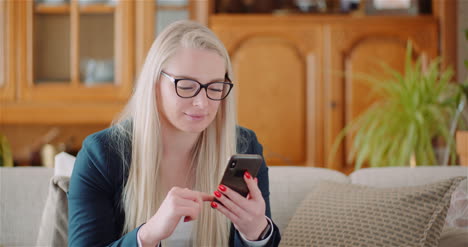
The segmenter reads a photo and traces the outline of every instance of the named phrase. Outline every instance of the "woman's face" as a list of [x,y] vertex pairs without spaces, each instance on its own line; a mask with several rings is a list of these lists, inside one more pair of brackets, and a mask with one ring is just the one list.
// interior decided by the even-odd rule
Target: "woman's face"
[[[168,78],[161,74],[160,81],[157,85],[156,90],[159,109],[163,126],[184,132],[195,133],[199,133],[206,129],[214,119],[218,110],[221,101],[215,101],[208,98],[206,94],[206,90],[202,88],[196,96],[191,98],[180,98],[176,92],[174,83]],[[166,74],[176,79],[192,79],[204,84],[212,82],[221,82],[225,80],[225,75],[226,71],[224,59],[213,51],[204,49],[184,48],[180,48],[173,57],[169,59],[163,70]]]

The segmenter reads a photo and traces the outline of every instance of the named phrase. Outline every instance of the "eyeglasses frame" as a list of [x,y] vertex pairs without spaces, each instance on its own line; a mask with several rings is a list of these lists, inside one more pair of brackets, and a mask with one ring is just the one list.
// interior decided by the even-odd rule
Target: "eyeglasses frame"
[[[205,84],[203,84],[197,81],[197,80],[185,78],[179,78],[177,79],[171,76],[165,72],[161,70],[161,74],[165,76],[167,78],[172,82],[174,83],[176,93],[179,97],[184,98],[192,98],[197,96],[204,87],[206,95],[210,100],[219,101],[224,100],[230,93],[234,85],[228,77],[226,74],[225,79],[228,81],[220,82],[212,82]],[[200,86],[197,91],[193,96],[187,97],[181,96],[178,92],[177,87],[177,83],[182,80],[189,80],[198,83]],[[214,99],[209,96],[207,90],[210,85],[214,84],[217,83],[222,83],[230,86],[225,96],[220,99]]]

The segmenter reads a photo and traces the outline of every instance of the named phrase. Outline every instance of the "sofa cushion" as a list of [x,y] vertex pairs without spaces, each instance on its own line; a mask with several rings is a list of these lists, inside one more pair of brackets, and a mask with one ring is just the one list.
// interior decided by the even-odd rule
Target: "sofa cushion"
[[[468,167],[458,166],[422,166],[413,168],[403,167],[390,167],[368,168],[357,170],[350,175],[353,184],[359,184],[382,188],[389,187],[396,187],[420,185],[431,183],[440,180],[458,176],[463,176],[468,177]],[[468,180],[466,180],[461,182],[453,194],[450,206],[447,213],[446,221],[446,225],[454,227],[464,228],[468,229]]]
[[282,246],[338,246],[346,244],[352,246],[437,246],[453,191],[465,177],[456,177],[431,184],[417,186],[394,188],[378,188],[360,185],[344,184],[328,181],[321,182],[304,200],[294,215],[283,236]]
[[449,227],[445,226],[440,238],[439,247],[464,247],[468,246],[468,229],[457,228],[453,227]]
[[49,185],[49,192],[43,212],[41,223],[39,227],[39,232],[36,244],[36,246],[68,246],[68,205],[67,194],[69,186],[70,177],[66,176],[53,176]]
[[48,182],[53,175],[53,169],[41,167],[0,167],[0,246],[34,246],[38,232],[38,228],[48,191]]
[[[468,176],[468,167],[456,166],[422,166],[413,168],[407,167],[389,167],[367,168],[356,170],[348,176],[353,184],[358,184],[381,188],[400,187],[422,185],[439,181],[445,179],[447,179],[458,176]],[[459,185],[467,192],[468,187],[466,185],[466,180]]]
[[304,198],[320,181],[329,180],[344,183],[351,183],[348,177],[342,173],[333,170],[313,167],[271,166],[273,167],[269,167],[270,197],[270,203],[273,219],[281,233],[285,229],[287,224],[292,217],[296,209]]

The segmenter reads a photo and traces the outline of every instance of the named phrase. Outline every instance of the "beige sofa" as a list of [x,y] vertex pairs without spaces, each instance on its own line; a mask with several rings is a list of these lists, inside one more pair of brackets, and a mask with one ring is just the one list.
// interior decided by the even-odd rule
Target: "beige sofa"
[[[378,187],[395,187],[424,184],[451,177],[468,175],[468,167],[426,167],[410,168],[406,167],[362,169],[348,176],[330,169],[307,167],[270,167],[271,206],[273,218],[280,230],[284,230],[304,196],[310,191],[322,180],[330,180],[342,183],[363,184]],[[55,172],[52,168],[30,167],[20,167],[18,168],[0,168],[0,246],[35,246],[38,233],[42,212],[48,193],[49,181]],[[449,247],[468,246],[468,230],[457,230],[445,227],[441,237],[440,246]],[[466,191],[468,186],[465,180],[460,186]]]

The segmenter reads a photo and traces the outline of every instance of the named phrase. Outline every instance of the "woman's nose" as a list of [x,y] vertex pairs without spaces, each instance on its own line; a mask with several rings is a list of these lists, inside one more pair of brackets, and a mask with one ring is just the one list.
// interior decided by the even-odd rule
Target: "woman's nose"
[[198,94],[194,97],[193,98],[193,105],[196,106],[200,106],[198,107],[202,108],[206,107],[210,99],[208,98],[206,93],[206,89],[202,88]]

